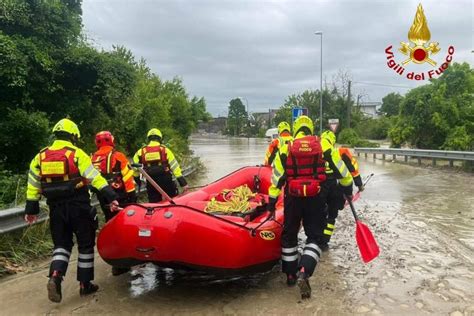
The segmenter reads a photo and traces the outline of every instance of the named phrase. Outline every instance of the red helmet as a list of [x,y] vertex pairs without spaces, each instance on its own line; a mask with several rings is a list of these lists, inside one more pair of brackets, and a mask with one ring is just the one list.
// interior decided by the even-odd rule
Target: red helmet
[[114,147],[115,146],[114,142],[114,138],[112,134],[108,131],[102,131],[98,133],[97,132],[95,139],[95,143],[98,149],[103,146],[110,146]]

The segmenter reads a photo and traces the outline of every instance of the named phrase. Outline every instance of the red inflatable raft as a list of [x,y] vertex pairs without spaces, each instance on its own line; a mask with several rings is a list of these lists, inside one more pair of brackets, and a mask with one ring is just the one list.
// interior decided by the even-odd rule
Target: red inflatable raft
[[250,273],[268,270],[278,262],[281,250],[280,245],[283,217],[281,198],[277,204],[275,219],[270,219],[264,205],[245,215],[240,214],[222,215],[205,213],[204,209],[209,201],[225,189],[232,189],[245,184],[254,192],[258,191],[263,199],[268,200],[267,192],[271,181],[271,167],[244,167],[196,191],[174,198],[175,205],[165,202],[154,204],[139,204],[127,206],[115,218],[105,225],[99,234],[97,246],[101,257],[109,264],[120,267],[128,267],[147,262],[152,262],[163,267],[191,269],[216,273],[237,274]]

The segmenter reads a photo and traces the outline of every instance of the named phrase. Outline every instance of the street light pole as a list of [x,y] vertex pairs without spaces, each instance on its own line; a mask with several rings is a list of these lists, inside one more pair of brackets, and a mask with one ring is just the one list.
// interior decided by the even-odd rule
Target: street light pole
[[322,61],[323,51],[323,33],[322,31],[319,31],[315,32],[315,35],[320,35],[321,37],[321,45],[320,64],[320,136],[322,133],[323,129],[323,125],[322,123],[323,119],[322,100],[323,93],[322,88],[322,81],[323,65]]

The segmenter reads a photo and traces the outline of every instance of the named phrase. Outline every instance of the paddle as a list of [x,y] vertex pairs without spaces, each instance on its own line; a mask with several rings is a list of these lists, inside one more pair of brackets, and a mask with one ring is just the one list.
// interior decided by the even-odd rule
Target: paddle
[[[364,184],[363,182],[364,188],[370,180],[374,175],[374,173],[372,173],[364,179]],[[361,191],[359,191],[353,196],[352,200],[353,202],[357,201],[360,197]],[[344,205],[344,208],[348,206],[347,199]]]
[[165,199],[166,200],[172,204],[176,204],[170,196],[153,180],[143,168],[143,164],[138,164],[134,163],[133,162],[132,167],[137,168],[142,175],[146,178],[147,182],[149,182]]
[[366,264],[378,256],[380,252],[378,245],[370,230],[364,223],[359,220],[354,207],[352,201],[346,199],[350,206],[354,217],[356,222],[356,240],[362,259]]

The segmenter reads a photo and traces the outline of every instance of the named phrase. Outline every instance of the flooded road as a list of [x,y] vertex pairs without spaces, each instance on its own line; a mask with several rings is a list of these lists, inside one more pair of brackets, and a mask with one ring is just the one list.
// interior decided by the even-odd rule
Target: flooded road
[[[93,297],[79,298],[75,275],[75,261],[71,263],[70,269],[63,285],[63,303],[51,304],[46,297],[47,263],[32,272],[16,276],[0,281],[0,315],[75,313],[83,314],[108,313],[113,314],[132,313],[177,315],[226,314],[264,315],[269,314],[339,315],[344,314],[412,314],[474,315],[474,203],[472,175],[454,171],[415,167],[369,159],[360,158],[361,174],[376,174],[356,205],[360,217],[371,229],[381,248],[381,255],[366,266],[360,259],[354,236],[355,226],[350,210],[341,211],[329,251],[324,253],[311,282],[314,297],[301,303],[297,288],[287,288],[277,266],[274,271],[242,280],[209,280],[205,276],[184,274],[170,270],[158,270],[152,265],[139,266],[130,273],[117,277],[112,276],[108,265],[96,257],[96,281],[102,288]],[[208,169],[194,186],[215,180],[244,165],[254,165],[262,162],[267,142],[263,140],[230,139],[214,136],[207,138],[193,138],[192,148]]]

